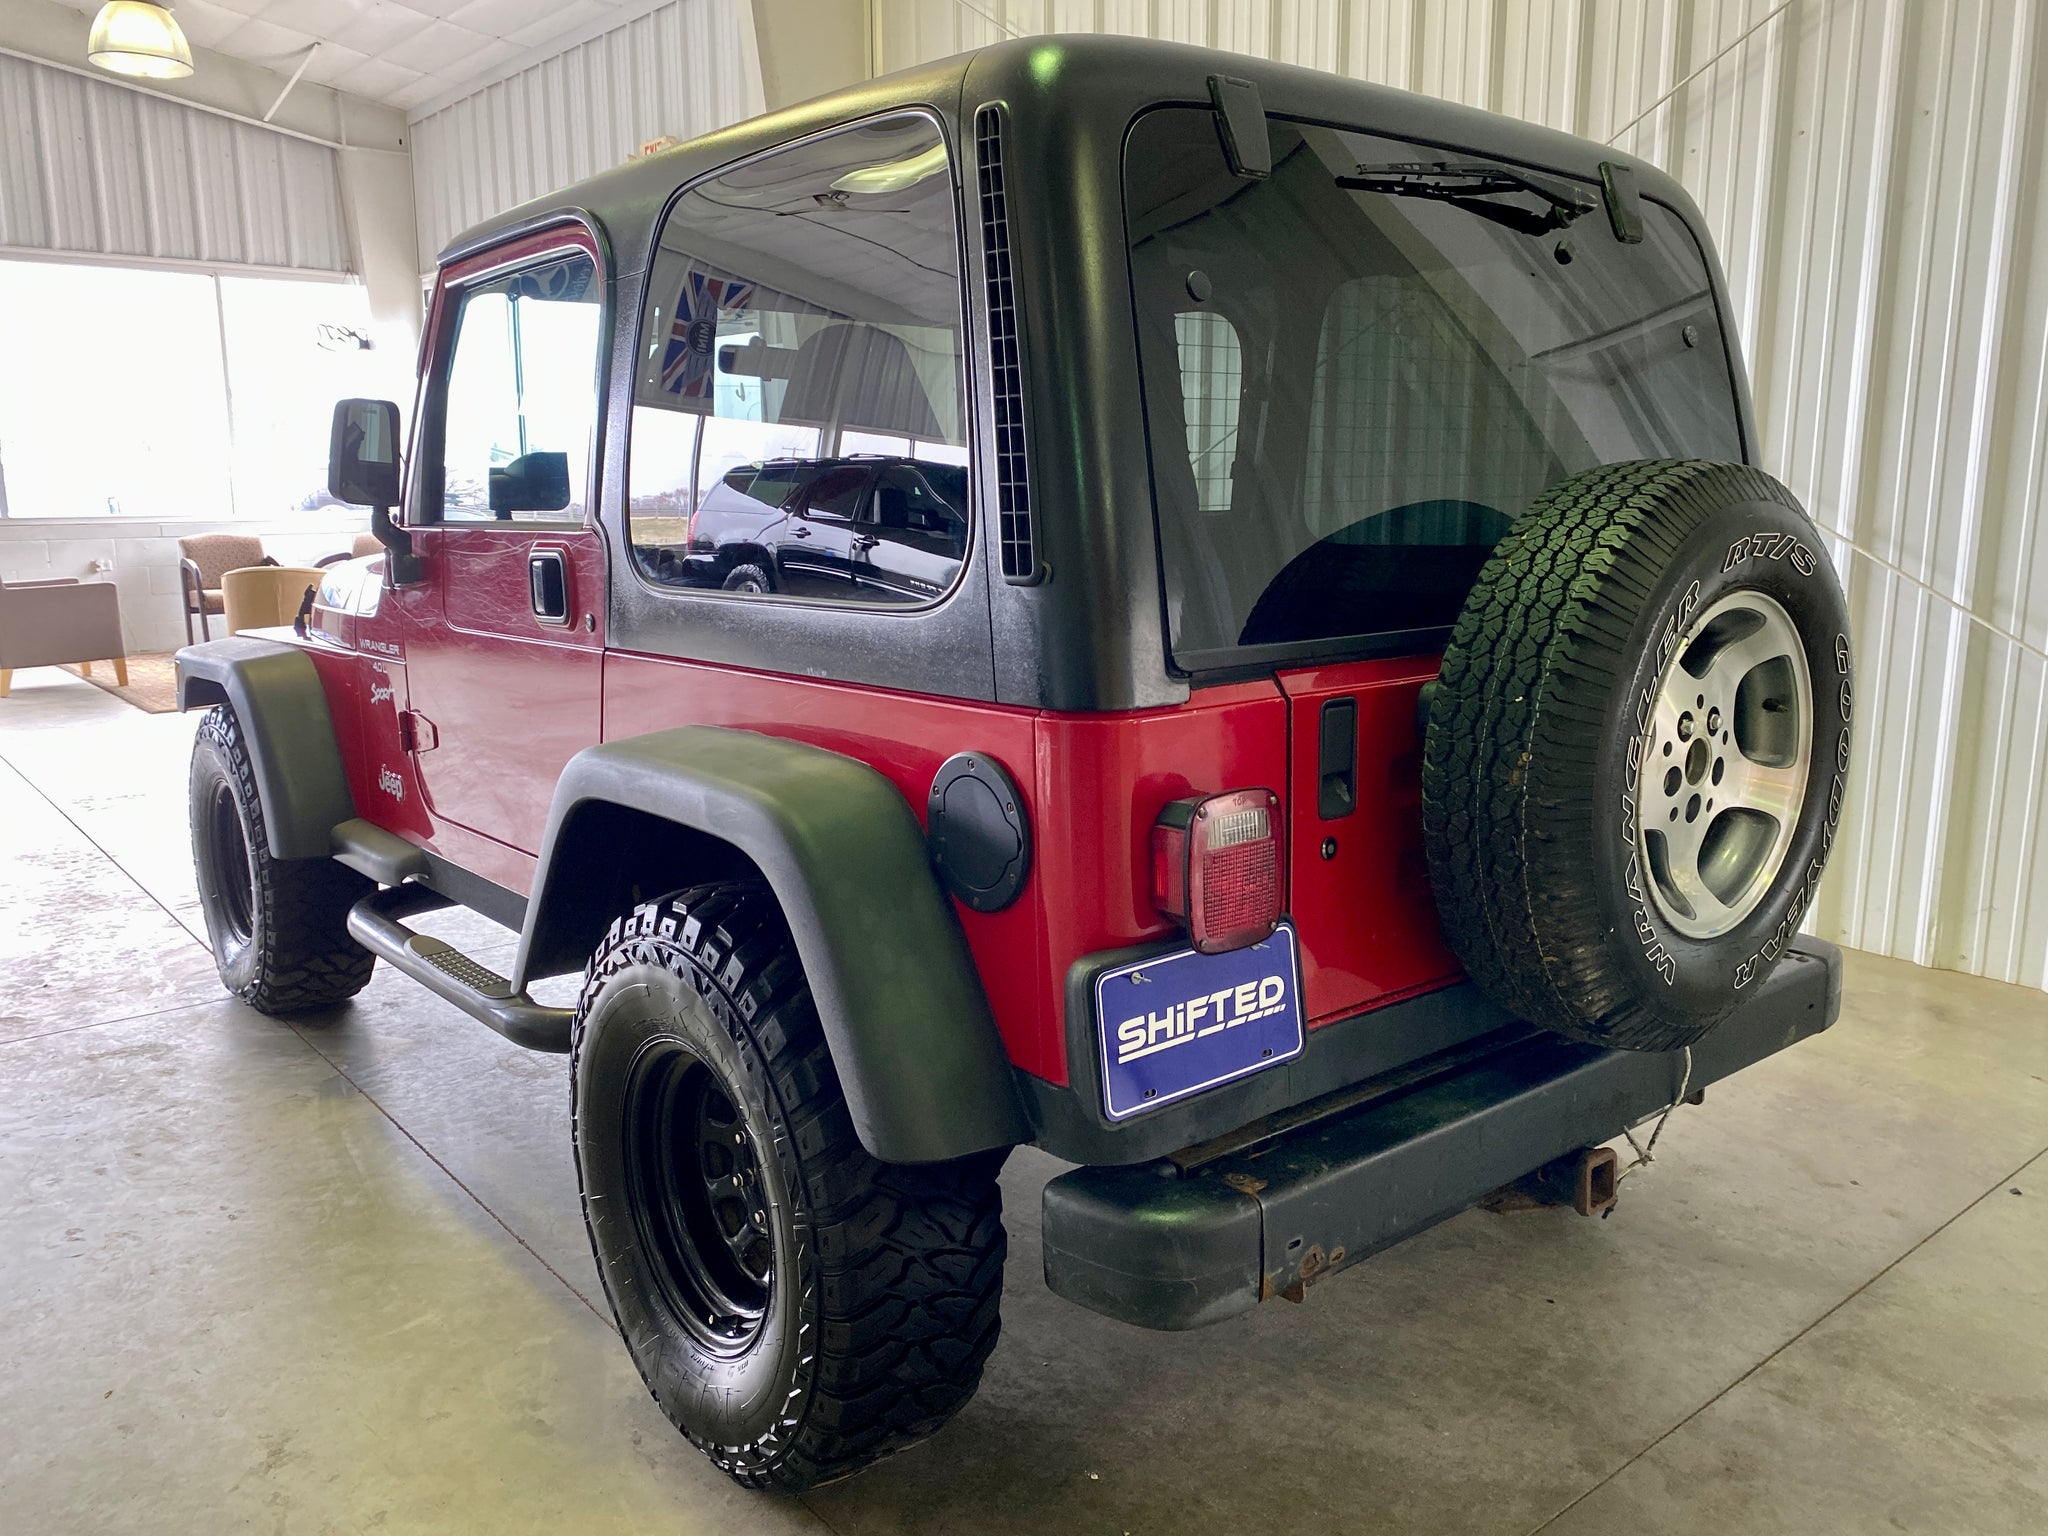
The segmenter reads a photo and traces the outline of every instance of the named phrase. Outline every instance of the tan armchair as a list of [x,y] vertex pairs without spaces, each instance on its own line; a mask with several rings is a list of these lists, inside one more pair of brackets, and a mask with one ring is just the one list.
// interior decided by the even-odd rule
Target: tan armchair
[[181,538],[178,542],[181,555],[181,590],[183,595],[187,644],[193,641],[193,618],[198,617],[200,637],[211,639],[209,616],[224,614],[222,578],[228,570],[278,563],[265,554],[260,538],[251,535],[211,534]]
[[0,699],[8,696],[13,670],[29,667],[82,663],[88,673],[93,660],[111,660],[118,685],[127,686],[128,680],[117,590],[111,583],[59,580],[0,584]]
[[354,535],[351,549],[346,552],[338,552],[322,557],[313,563],[316,568],[324,568],[353,559],[379,554],[383,549],[381,542],[372,534],[365,533]]

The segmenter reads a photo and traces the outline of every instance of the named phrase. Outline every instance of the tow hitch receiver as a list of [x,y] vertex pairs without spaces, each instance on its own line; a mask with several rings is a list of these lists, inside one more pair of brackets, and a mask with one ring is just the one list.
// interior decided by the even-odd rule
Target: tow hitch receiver
[[[1574,1206],[1592,1213],[1612,1203],[1617,1168],[1612,1155],[1581,1156],[1670,1105],[1684,1080],[1683,1053],[1613,1051],[1538,1033],[1509,1041],[1498,1050],[1383,1096],[1345,1089],[1334,1112],[1208,1160],[1078,1168],[1048,1183],[1043,1194],[1045,1272],[1050,1289],[1081,1305],[1139,1326],[1179,1330],[1217,1322],[1275,1296],[1299,1300],[1309,1284],[1467,1208],[1491,1192],[1559,1159],[1568,1163]],[[1802,937],[1752,999],[1692,1047],[1691,1087],[1704,1087],[1831,1025],[1840,1010],[1840,955],[1833,945]]]
[[1488,1194],[1479,1203],[1483,1208],[1503,1215],[1567,1205],[1582,1216],[1604,1216],[1616,1206],[1621,1171],[1617,1152],[1612,1147],[1586,1147],[1546,1164],[1510,1184]]

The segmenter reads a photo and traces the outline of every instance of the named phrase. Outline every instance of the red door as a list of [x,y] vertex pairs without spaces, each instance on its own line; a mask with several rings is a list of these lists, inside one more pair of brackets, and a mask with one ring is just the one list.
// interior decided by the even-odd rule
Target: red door
[[1340,1017],[1455,978],[1461,967],[1442,941],[1428,879],[1421,827],[1420,744],[1417,710],[1420,689],[1439,669],[1435,657],[1316,666],[1278,675],[1289,710],[1290,902],[1301,948],[1304,995],[1312,1023]]
[[520,240],[446,270],[437,293],[409,516],[424,581],[400,596],[407,616],[407,734],[425,799],[434,817],[527,853],[537,852],[553,789],[570,755],[600,740],[606,555],[595,525],[598,401],[603,330],[596,253],[587,231],[575,226]]

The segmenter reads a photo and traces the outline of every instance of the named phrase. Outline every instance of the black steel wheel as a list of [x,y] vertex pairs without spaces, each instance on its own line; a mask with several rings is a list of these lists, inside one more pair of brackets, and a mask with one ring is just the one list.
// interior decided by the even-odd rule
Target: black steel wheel
[[592,1252],[624,1341],[646,1385],[671,1422],[741,1485],[795,1492],[850,1474],[937,1431],[972,1395],[997,1336],[1005,1247],[998,1182],[1002,1152],[914,1168],[877,1163],[859,1143],[791,935],[771,894],[756,885],[709,885],[646,904],[614,923],[588,968],[572,1041],[574,1149]]
[[346,933],[347,910],[375,887],[370,880],[328,858],[280,860],[270,852],[254,768],[233,711],[223,706],[209,711],[196,733],[190,776],[189,809],[196,883],[221,982],[240,999],[264,1013],[286,1014],[325,1008],[357,994],[371,979],[375,958]]
[[738,1355],[756,1340],[766,1317],[775,1271],[773,1230],[759,1156],[741,1114],[709,1065],[680,1041],[651,1041],[628,1071],[622,1132],[629,1201],[637,1234],[668,1308],[706,1349],[723,1356]]

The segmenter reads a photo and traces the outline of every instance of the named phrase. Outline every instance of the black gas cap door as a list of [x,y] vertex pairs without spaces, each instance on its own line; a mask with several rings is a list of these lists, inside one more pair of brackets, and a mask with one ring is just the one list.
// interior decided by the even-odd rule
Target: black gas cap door
[[995,912],[1012,903],[1023,888],[1030,864],[1030,831],[1022,798],[1008,772],[985,754],[967,752],[948,758],[935,775],[928,800],[928,844],[936,868],[950,892],[975,912]]

